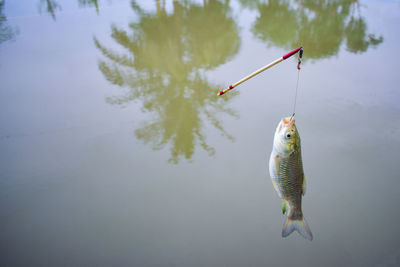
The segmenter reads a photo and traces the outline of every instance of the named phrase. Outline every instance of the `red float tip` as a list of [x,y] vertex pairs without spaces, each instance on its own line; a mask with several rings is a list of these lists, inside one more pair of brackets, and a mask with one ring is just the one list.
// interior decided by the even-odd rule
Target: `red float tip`
[[282,57],[284,60],[290,57],[298,52],[299,52],[302,47],[301,47],[299,48],[298,48],[288,53]]
[[223,95],[224,93],[223,89],[222,91],[221,91],[216,95],[220,96],[218,95]]

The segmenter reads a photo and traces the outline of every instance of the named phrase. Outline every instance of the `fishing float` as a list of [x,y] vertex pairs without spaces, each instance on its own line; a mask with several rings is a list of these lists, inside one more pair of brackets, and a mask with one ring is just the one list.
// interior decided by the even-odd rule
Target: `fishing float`
[[[236,87],[242,83],[262,72],[283,61],[289,58],[300,51],[300,53],[299,60],[302,56],[303,48],[301,47],[298,48],[286,54],[272,62],[255,71],[249,75],[243,78],[237,82],[231,85],[225,89],[218,92],[218,96],[222,95]],[[299,61],[298,68],[299,70],[300,68],[300,61]]]

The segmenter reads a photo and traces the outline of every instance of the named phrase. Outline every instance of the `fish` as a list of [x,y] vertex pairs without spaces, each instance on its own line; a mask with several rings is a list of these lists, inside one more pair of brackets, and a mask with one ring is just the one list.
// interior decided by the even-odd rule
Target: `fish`
[[273,146],[269,162],[269,171],[274,189],[282,200],[282,213],[287,215],[282,230],[282,237],[287,237],[295,230],[303,237],[311,241],[313,237],[312,233],[303,215],[302,208],[302,197],[304,196],[306,187],[302,161],[300,137],[296,126],[294,116],[282,118],[277,127],[274,136]]

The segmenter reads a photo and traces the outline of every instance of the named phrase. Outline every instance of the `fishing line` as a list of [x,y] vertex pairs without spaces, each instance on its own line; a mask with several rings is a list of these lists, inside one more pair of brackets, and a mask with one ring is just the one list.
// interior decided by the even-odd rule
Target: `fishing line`
[[296,84],[295,93],[294,102],[293,109],[293,113],[292,117],[294,117],[296,108],[297,100],[298,89],[299,79],[300,70],[298,70],[297,80]]
[[293,108],[293,112],[291,118],[292,119],[294,117],[296,109],[297,99],[298,92],[299,78],[301,68],[300,66],[302,62],[301,63],[301,59],[303,54],[303,48],[301,48],[299,54],[297,67],[298,71],[297,79],[296,83],[295,94]]

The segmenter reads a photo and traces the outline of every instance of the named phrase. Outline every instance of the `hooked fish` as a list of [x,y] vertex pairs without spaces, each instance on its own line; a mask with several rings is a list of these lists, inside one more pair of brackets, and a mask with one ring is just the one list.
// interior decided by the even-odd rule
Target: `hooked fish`
[[302,212],[302,197],[305,193],[305,180],[302,163],[301,146],[300,137],[296,127],[294,117],[283,118],[278,125],[274,136],[273,147],[269,162],[269,171],[274,188],[283,202],[282,213],[287,215],[282,231],[282,237],[286,237],[295,230],[301,234],[305,238],[311,241],[314,238]]

